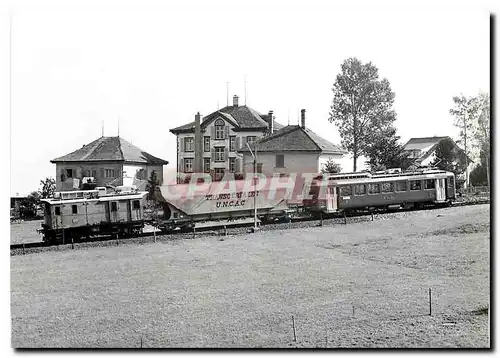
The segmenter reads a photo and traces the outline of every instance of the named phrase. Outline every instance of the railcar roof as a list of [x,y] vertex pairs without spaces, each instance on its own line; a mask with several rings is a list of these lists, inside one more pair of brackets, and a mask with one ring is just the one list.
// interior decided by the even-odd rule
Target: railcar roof
[[417,175],[388,176],[367,178],[335,180],[328,180],[329,185],[333,184],[338,185],[365,184],[363,183],[377,183],[397,181],[410,180],[420,180],[427,179],[444,178],[448,177],[451,173],[445,172],[441,172],[437,173],[428,173]]

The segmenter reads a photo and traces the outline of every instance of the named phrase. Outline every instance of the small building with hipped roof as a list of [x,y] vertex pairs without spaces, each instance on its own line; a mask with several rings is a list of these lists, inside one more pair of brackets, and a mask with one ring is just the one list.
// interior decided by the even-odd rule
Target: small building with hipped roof
[[128,186],[135,185],[140,190],[145,190],[148,180],[154,171],[160,186],[163,181],[163,166],[168,164],[168,161],[156,157],[146,152],[120,137],[107,137],[103,136],[75,151],[50,161],[56,165],[56,191],[84,189],[86,185],[91,184],[97,186]]

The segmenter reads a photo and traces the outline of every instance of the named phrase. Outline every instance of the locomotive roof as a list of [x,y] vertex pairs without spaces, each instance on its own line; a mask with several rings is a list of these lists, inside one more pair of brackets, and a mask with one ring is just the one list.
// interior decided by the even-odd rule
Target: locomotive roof
[[50,199],[41,199],[40,201],[48,203],[52,205],[65,204],[72,204],[81,202],[96,201],[102,201],[100,202],[108,201],[112,201],[132,199],[140,199],[144,197],[148,192],[138,192],[131,194],[115,194],[95,197],[93,198],[83,198],[67,199],[65,200],[49,198]]

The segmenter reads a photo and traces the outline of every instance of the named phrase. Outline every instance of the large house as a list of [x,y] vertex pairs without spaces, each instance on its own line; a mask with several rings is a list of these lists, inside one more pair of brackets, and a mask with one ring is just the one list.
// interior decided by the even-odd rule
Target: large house
[[226,172],[242,172],[242,155],[237,152],[238,149],[282,128],[281,124],[275,122],[272,110],[265,115],[245,105],[241,107],[238,103],[238,96],[234,95],[233,100],[233,105],[222,108],[202,118],[199,113],[195,115],[195,121],[172,129],[169,131],[177,136],[177,169],[179,173],[186,173],[201,172],[210,173],[215,180],[222,178]]
[[69,154],[50,160],[56,164],[56,190],[60,191],[82,189],[86,183],[90,183],[100,186],[136,185],[140,190],[144,190],[149,179],[154,171],[161,186],[163,179],[163,166],[168,164],[168,161],[153,156],[137,147],[120,137],[103,137],[96,140]]
[[[289,125],[257,141],[251,146],[253,150],[257,150],[257,158],[256,171],[270,177],[276,173],[286,175],[292,173],[318,173],[322,171],[326,162],[331,159],[335,162],[339,162],[345,153],[345,151],[315,133],[305,126],[305,110],[301,109],[301,125]],[[247,164],[243,168],[244,173],[253,172],[253,157],[248,148],[244,147],[239,150],[243,155],[243,162]]]

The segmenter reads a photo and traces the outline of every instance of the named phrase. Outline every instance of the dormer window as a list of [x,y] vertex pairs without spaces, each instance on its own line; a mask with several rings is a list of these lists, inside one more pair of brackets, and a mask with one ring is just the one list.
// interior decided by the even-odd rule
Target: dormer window
[[224,139],[225,137],[225,124],[224,120],[220,119],[217,119],[215,122],[215,139],[217,140]]

